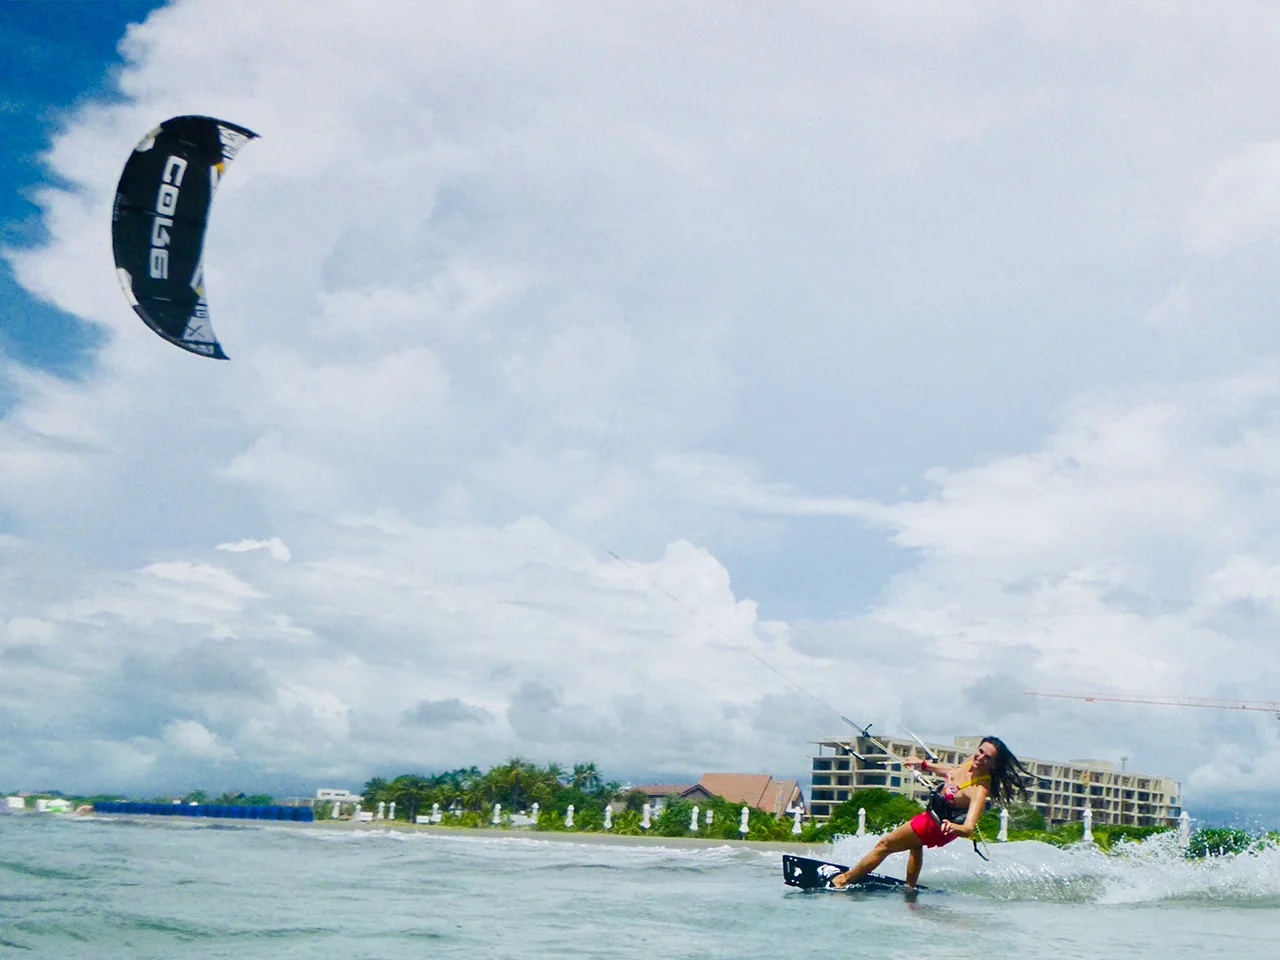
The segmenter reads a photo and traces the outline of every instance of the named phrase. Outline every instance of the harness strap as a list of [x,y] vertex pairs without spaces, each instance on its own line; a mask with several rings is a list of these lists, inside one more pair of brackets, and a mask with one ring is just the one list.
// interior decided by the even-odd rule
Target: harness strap
[[[959,811],[944,798],[941,793],[941,784],[930,792],[927,805],[928,810],[941,821],[945,819],[955,823],[962,823],[956,817]],[[989,775],[979,775],[956,787],[958,791],[976,784],[989,784],[991,779]],[[972,839],[974,852],[985,861],[990,862],[988,858],[979,847],[979,841],[980,833]]]

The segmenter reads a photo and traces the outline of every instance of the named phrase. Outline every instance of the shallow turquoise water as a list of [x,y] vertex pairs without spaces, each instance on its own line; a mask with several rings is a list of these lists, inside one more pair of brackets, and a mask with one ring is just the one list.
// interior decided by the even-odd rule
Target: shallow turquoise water
[[[722,958],[805,956],[925,958],[1082,957],[1269,958],[1280,956],[1280,851],[1195,864],[1181,860],[1175,850],[1148,844],[1121,858],[1026,843],[995,846],[990,865],[956,846],[929,856],[922,881],[947,890],[923,893],[913,903],[900,894],[801,894],[781,885],[779,855],[755,849],[632,847],[473,835],[347,831],[301,826],[199,824],[48,816],[0,816],[0,955],[71,958],[362,958],[477,957]],[[862,837],[838,844],[833,858],[850,861],[871,843]]]

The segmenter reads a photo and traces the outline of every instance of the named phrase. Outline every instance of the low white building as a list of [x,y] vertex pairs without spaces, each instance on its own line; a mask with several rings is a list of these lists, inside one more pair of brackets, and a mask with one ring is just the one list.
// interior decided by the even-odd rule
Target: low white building
[[330,802],[335,801],[342,803],[358,803],[362,801],[362,795],[356,795],[345,789],[333,788],[319,788],[316,793],[316,799],[320,801],[326,801]]

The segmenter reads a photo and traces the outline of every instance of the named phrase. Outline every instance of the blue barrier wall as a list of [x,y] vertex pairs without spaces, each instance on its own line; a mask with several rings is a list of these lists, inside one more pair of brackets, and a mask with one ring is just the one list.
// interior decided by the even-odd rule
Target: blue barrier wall
[[105,801],[94,804],[94,811],[100,813],[129,814],[143,814],[157,816],[178,816],[310,822],[314,820],[314,810],[305,806],[261,806],[241,805],[150,803],[131,801]]

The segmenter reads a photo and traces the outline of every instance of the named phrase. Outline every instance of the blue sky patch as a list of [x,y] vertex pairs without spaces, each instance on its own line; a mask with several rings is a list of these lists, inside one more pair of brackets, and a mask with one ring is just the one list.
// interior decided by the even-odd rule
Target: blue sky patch
[[[70,0],[66,2],[8,2],[0,26],[0,124],[6,149],[0,153],[0,246],[7,248],[31,246],[45,240],[44,228],[31,197],[41,186],[54,182],[40,160],[66,111],[90,99],[115,100],[112,78],[121,61],[116,48],[129,23],[138,22],[162,4],[153,0]],[[0,260],[0,351],[22,363],[72,377],[89,362],[102,334],[89,324],[31,296],[17,282],[7,261]],[[8,407],[9,399],[0,395],[0,411]]]

